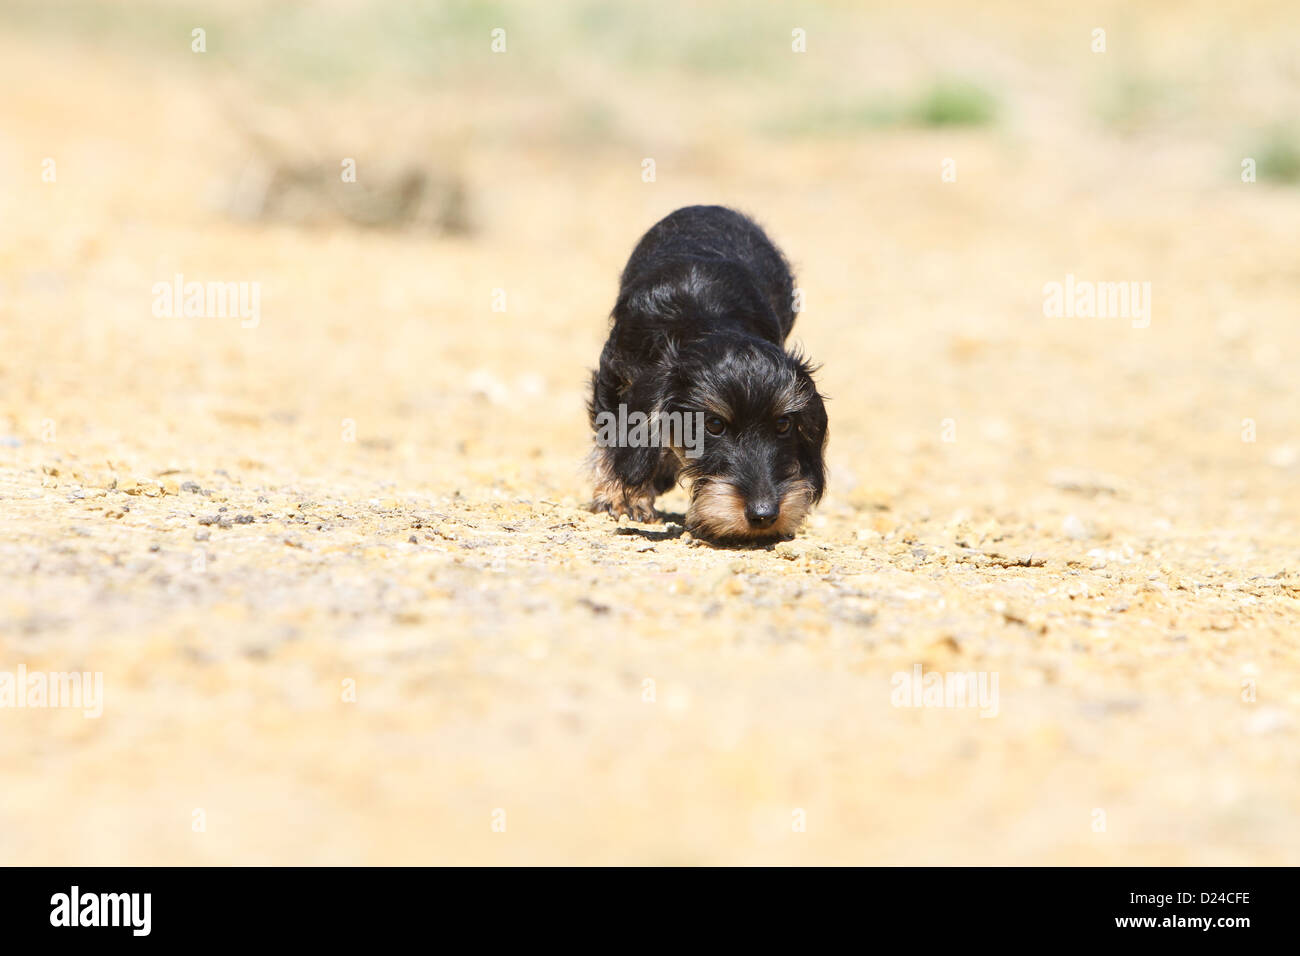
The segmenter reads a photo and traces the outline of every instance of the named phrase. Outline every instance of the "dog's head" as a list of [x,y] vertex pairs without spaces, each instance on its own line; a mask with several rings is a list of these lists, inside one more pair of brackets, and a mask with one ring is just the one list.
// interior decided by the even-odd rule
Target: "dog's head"
[[660,409],[678,412],[704,427],[691,446],[673,445],[684,465],[679,476],[693,483],[686,526],[697,536],[719,542],[758,542],[789,537],[795,533],[825,488],[824,450],[827,439],[827,414],[806,360],[758,338],[713,334],[674,351]]

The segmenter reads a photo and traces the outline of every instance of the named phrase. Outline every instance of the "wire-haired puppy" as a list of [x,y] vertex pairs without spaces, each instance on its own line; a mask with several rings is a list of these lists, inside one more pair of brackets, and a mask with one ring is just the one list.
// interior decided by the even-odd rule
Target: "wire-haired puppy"
[[652,227],[636,246],[622,274],[611,331],[594,374],[589,414],[596,436],[594,509],[643,521],[655,520],[654,499],[680,480],[691,482],[691,501],[685,524],[694,535],[720,543],[765,541],[792,536],[824,491],[827,415],[805,358],[783,347],[795,321],[793,277],[783,255],[755,222],[733,210],[718,206],[692,206],[677,210]]

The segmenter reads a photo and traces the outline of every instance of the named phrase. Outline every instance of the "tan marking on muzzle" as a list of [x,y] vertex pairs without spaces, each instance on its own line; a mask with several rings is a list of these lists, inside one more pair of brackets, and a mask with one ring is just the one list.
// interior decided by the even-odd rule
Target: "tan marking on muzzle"
[[735,486],[720,481],[707,481],[694,489],[686,518],[686,526],[692,533],[704,538],[726,539],[744,537],[751,531],[744,513],[745,505],[743,497]]
[[686,517],[686,526],[695,535],[708,539],[740,541],[760,541],[791,537],[797,532],[811,508],[813,492],[810,482],[800,480],[792,485],[782,497],[777,518],[773,525],[760,529],[751,527],[745,515],[745,500],[735,486],[723,481],[708,481],[700,485],[692,496],[691,504]]

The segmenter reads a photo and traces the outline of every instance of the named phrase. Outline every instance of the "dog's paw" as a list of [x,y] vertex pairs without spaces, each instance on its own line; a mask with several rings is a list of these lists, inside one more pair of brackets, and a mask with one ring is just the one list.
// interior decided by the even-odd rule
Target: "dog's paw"
[[626,513],[633,520],[642,523],[659,523],[662,518],[650,502],[629,502]]
[[653,497],[641,493],[622,491],[611,493],[603,490],[597,492],[590,509],[597,513],[606,513],[615,518],[626,516],[634,521],[642,523],[657,523],[662,519],[653,506]]

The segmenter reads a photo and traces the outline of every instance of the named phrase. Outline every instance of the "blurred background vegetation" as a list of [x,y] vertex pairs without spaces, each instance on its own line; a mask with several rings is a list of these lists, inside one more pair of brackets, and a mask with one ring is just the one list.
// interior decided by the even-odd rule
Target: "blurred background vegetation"
[[[148,61],[161,75],[219,68],[241,85],[245,102],[294,105],[309,97],[359,98],[400,94],[419,102],[452,92],[475,107],[442,116],[442,132],[483,141],[562,144],[571,148],[662,142],[667,127],[697,146],[741,133],[772,139],[867,136],[898,127],[999,127],[1016,136],[1050,137],[1059,123],[1115,137],[1186,135],[1214,139],[1227,159],[1259,153],[1261,178],[1294,183],[1300,151],[1300,71],[1295,54],[1300,14],[1273,0],[1245,2],[1229,24],[1213,4],[1104,4],[1084,12],[1067,4],[929,2],[905,9],[845,2],[664,2],[616,4],[577,0],[550,3],[380,0],[321,0],[313,2],[154,0],[107,4],[96,0],[8,0],[0,9],[0,27],[15,34],[84,44]],[[207,52],[201,65],[190,52],[188,37],[196,26],[207,31]],[[506,29],[506,61],[490,51],[490,32]],[[808,53],[791,55],[791,30],[806,30]],[[1107,30],[1106,53],[1091,53],[1091,30]]]

